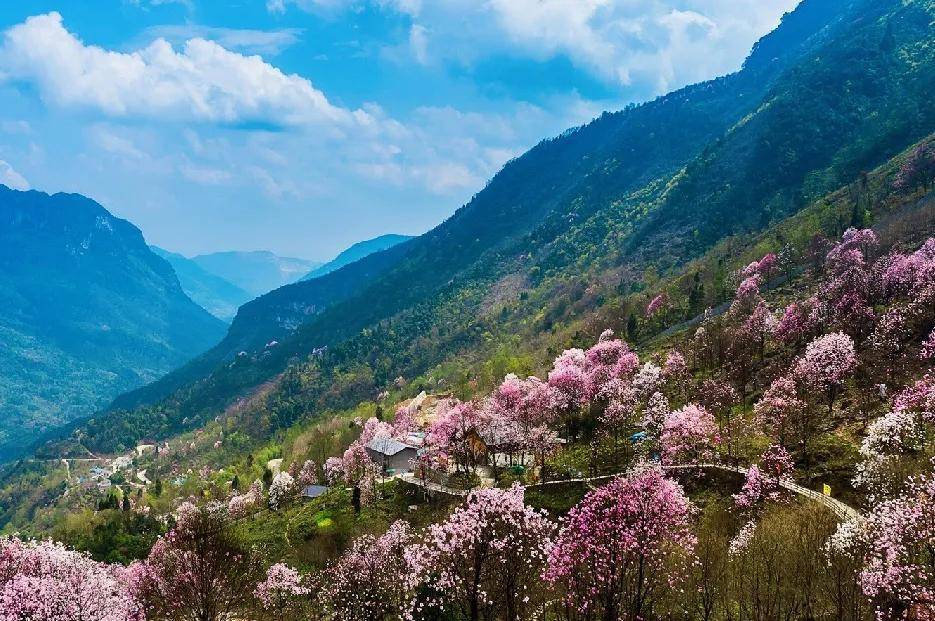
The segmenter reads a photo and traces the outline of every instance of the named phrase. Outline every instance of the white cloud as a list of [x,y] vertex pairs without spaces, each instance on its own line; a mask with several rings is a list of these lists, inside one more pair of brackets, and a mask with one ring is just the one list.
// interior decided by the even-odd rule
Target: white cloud
[[115,134],[103,128],[97,128],[92,131],[92,138],[98,146],[108,153],[132,160],[148,160],[149,156],[141,150],[129,139]]
[[[563,55],[578,67],[609,84],[633,87],[640,96],[649,96],[737,69],[756,39],[776,25],[783,13],[795,7],[797,0],[433,0],[291,0],[300,8],[311,11],[354,9],[366,4],[408,16],[412,20],[407,43],[410,58],[421,64],[445,60],[467,65],[501,54],[541,61]],[[398,46],[390,45],[391,57],[397,57]],[[278,0],[275,6],[284,8],[287,0]]]
[[185,164],[180,167],[180,171],[185,178],[196,183],[204,185],[219,185],[228,182],[231,178],[231,173],[226,170],[206,167],[190,164]]
[[191,39],[198,38],[214,41],[226,49],[239,51],[248,54],[256,54],[269,57],[278,55],[284,50],[299,42],[303,30],[298,28],[286,28],[275,30],[263,30],[214,27],[192,24],[154,26],[147,28],[138,39],[147,43],[157,39],[164,39],[175,46],[182,45]]
[[245,56],[228,50],[215,42],[199,38],[189,39],[178,52],[165,39],[158,39],[142,49],[126,54],[84,44],[64,28],[58,12],[30,18],[6,31],[0,53],[0,73],[13,80],[27,80],[36,84],[43,99],[57,106],[91,108],[114,117],[143,117],[238,124],[255,122],[289,125],[347,126],[367,122],[366,112],[348,110],[332,105],[324,94],[302,76],[285,74],[258,56]]
[[419,24],[413,24],[410,29],[409,36],[409,44],[413,55],[417,62],[424,65],[428,63],[428,33],[426,28]]
[[30,190],[30,185],[27,180],[8,163],[4,160],[0,160],[0,183],[16,190]]

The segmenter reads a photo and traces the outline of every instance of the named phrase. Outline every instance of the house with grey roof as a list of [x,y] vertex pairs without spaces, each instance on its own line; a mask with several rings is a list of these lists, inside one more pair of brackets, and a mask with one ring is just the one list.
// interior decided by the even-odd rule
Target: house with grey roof
[[328,489],[328,487],[320,485],[308,485],[303,488],[301,492],[301,498],[311,499],[316,498],[324,494]]
[[394,438],[381,438],[373,438],[366,446],[365,449],[370,459],[381,467],[383,471],[392,474],[411,471],[410,462],[417,457],[418,448]]

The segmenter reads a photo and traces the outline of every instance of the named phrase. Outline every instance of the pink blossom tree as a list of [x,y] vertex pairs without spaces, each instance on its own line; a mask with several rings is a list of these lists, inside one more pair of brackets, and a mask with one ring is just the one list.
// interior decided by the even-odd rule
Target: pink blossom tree
[[935,437],[935,376],[930,373],[902,391],[894,399],[890,411],[872,423],[869,427],[860,449],[863,460],[858,467],[857,483],[868,491],[872,498],[887,495],[897,485],[900,457],[913,454],[923,454],[932,437]]
[[794,380],[787,376],[782,376],[773,381],[760,399],[754,406],[754,412],[760,425],[772,431],[781,445],[785,445],[788,427],[796,421],[801,420],[807,406],[798,396],[797,386]]
[[570,439],[576,438],[583,408],[589,405],[592,395],[587,359],[584,350],[573,348],[565,351],[555,359],[552,370],[548,373],[548,384],[552,388],[554,396],[554,408],[564,422],[567,435]]
[[655,610],[656,600],[663,591],[677,588],[685,577],[692,561],[696,540],[691,530],[692,506],[679,485],[668,479],[658,469],[647,469],[623,478],[617,478],[607,485],[589,493],[569,513],[563,528],[549,554],[548,567],[544,575],[546,582],[560,590],[569,616],[610,621],[664,618],[665,613]]
[[800,302],[792,302],[785,310],[773,330],[773,337],[782,343],[798,345],[808,334],[812,327],[809,319],[810,313],[806,305]]
[[464,504],[456,509],[445,522],[430,526],[424,543],[408,550],[407,555],[412,571],[412,579],[423,588],[413,605],[417,607],[452,611],[461,617],[473,621],[495,617],[510,621],[527,618],[541,601],[538,585],[555,527],[543,514],[525,505],[523,488],[516,485],[507,490],[491,488],[472,491]]
[[0,618],[4,621],[143,621],[145,610],[135,593],[131,572],[120,566],[114,566],[94,561],[87,554],[68,550],[62,544],[49,541],[37,542],[24,542],[15,538],[0,539]]
[[178,619],[191,619],[199,621],[224,621],[249,609],[253,603],[253,592],[262,575],[257,558],[240,544],[230,528],[229,518],[221,506],[213,504],[202,508],[184,502],[177,512],[177,525],[156,542],[145,562],[137,568],[137,587],[147,610],[157,618]]
[[430,450],[436,453],[445,460],[450,457],[454,460],[457,469],[469,472],[474,472],[481,457],[472,439],[478,432],[481,421],[481,413],[475,402],[459,402],[441,412],[428,428],[426,438],[426,444]]
[[410,570],[405,557],[405,551],[413,542],[413,535],[408,524],[400,520],[393,523],[382,536],[365,535],[356,539],[348,550],[317,577],[318,590],[317,600],[323,612],[335,621],[381,621],[388,618],[401,617],[407,608],[411,597],[407,580]]
[[303,607],[305,598],[311,591],[301,574],[296,570],[282,563],[276,563],[268,568],[265,580],[259,583],[253,593],[264,611],[275,621],[284,621],[298,617]]
[[[376,479],[379,468],[369,457],[363,444],[359,441],[355,441],[345,450],[340,462],[340,480],[352,488],[352,503],[355,513],[359,514],[362,506],[367,504],[374,498],[376,483]],[[332,461],[332,468],[337,467],[336,463]]]
[[647,305],[644,315],[648,318],[653,317],[666,308],[668,304],[668,298],[665,292],[663,292],[653,297]]
[[935,143],[927,141],[920,144],[912,151],[896,174],[893,184],[896,189],[902,191],[912,191],[919,187],[927,191],[935,178]]
[[842,331],[824,335],[815,339],[808,345],[804,354],[798,361],[795,368],[796,375],[811,388],[827,392],[828,411],[831,412],[837,392],[858,364],[853,339]]
[[304,487],[316,484],[319,482],[318,469],[317,464],[311,460],[306,460],[303,464],[297,478],[297,485]]
[[864,567],[860,574],[860,581],[864,594],[871,598],[881,621],[894,621],[904,619],[916,619],[923,621],[935,620],[935,476],[930,473],[911,482],[908,488],[897,497],[879,503],[866,517],[863,535],[866,539]]
[[718,429],[713,416],[701,406],[691,403],[667,415],[660,438],[662,453],[662,462],[667,465],[706,462],[715,457],[714,447],[719,443]]
[[271,509],[277,510],[283,506],[296,492],[295,479],[287,472],[283,471],[276,474],[272,482],[268,491],[268,504]]
[[749,467],[745,476],[745,481],[740,493],[733,496],[736,506],[750,513],[755,517],[766,502],[780,500],[782,490],[781,482],[790,479],[793,467],[790,455],[780,445],[772,445],[766,449],[761,456],[758,464],[754,464]]

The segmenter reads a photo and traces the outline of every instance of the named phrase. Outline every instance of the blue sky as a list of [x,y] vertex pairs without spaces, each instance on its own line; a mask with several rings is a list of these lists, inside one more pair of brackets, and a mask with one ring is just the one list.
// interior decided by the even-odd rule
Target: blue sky
[[418,234],[436,225],[477,192],[504,163],[542,139],[632,101],[642,101],[684,85],[736,70],[755,40],[773,28],[797,0],[244,0],[225,2],[202,0],[23,1],[0,4],[0,182],[14,187],[84,193],[141,227],[148,241],[186,254],[232,249],[268,249],[286,255],[325,260],[355,241],[389,232]]

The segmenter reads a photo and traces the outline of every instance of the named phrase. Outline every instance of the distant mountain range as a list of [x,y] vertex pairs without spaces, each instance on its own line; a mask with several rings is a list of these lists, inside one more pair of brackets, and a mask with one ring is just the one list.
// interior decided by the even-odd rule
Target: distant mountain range
[[375,238],[356,243],[340,253],[332,260],[306,274],[300,280],[310,280],[325,275],[372,254],[393,247],[414,237],[396,234],[386,234]]
[[255,296],[226,279],[207,270],[193,260],[182,255],[151,245],[152,250],[170,263],[177,275],[183,290],[191,299],[213,315],[229,323],[234,317],[239,307]]
[[0,184],[0,410],[0,459],[18,451],[49,429],[95,412],[119,393],[154,380],[216,343],[224,334],[225,325],[186,297],[171,266],[148,248],[140,231],[127,221],[115,217],[97,203],[81,195],[15,191]]
[[321,262],[289,257],[281,257],[269,251],[225,251],[194,256],[191,261],[208,272],[224,279],[245,291],[252,297],[262,295],[280,287],[298,280],[310,271],[322,265]]
[[281,257],[266,251],[244,252],[221,252],[201,255],[191,258],[151,245],[152,250],[172,265],[186,294],[213,315],[227,322],[234,320],[240,306],[254,298],[297,280],[294,276],[306,265],[318,265],[313,270],[302,276],[300,280],[308,280],[320,277],[377,252],[387,249],[408,240],[411,236],[388,234],[371,239],[355,243],[329,262],[322,264],[301,259]]

